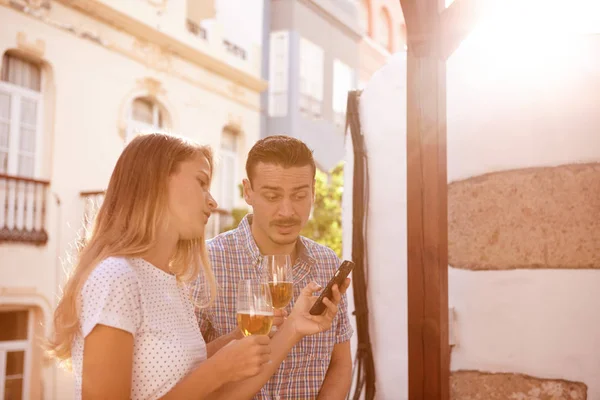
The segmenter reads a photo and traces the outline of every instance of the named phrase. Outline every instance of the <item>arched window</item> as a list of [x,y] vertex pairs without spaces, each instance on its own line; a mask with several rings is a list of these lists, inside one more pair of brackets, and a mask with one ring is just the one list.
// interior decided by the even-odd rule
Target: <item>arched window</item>
[[377,33],[376,40],[384,47],[388,50],[392,51],[392,32],[391,20],[389,12],[384,6],[380,11],[377,23]]
[[150,97],[136,97],[131,103],[128,115],[127,123],[126,142],[128,142],[139,133],[164,130],[166,127],[166,113],[161,105],[157,101]]
[[32,178],[36,173],[36,157],[41,133],[42,117],[42,70],[39,64],[9,52],[3,54],[0,78],[0,173]]

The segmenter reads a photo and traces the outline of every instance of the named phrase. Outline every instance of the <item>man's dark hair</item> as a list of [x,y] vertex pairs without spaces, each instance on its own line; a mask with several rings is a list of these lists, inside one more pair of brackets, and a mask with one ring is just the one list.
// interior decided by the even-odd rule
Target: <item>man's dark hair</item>
[[302,167],[308,165],[312,167],[314,179],[316,172],[316,167],[312,152],[305,143],[293,137],[282,135],[274,135],[258,140],[249,152],[246,163],[246,174],[251,183],[255,167],[260,163],[280,165],[285,168],[294,167]]

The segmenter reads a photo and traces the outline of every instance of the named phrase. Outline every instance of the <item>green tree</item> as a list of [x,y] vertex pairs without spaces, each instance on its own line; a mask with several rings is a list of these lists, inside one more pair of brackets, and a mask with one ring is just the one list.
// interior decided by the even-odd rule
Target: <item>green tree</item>
[[312,217],[308,222],[302,232],[303,235],[323,245],[330,247],[340,258],[342,250],[342,209],[341,204],[343,189],[343,165],[341,162],[333,169],[329,175],[317,170],[315,187],[316,191],[315,196],[315,200]]
[[[342,209],[341,204],[343,189],[343,163],[339,163],[328,175],[318,169],[316,173],[315,192],[315,201],[312,216],[303,230],[301,234],[323,245],[330,247],[340,258],[342,251]],[[246,214],[248,210],[244,208],[237,208],[232,211],[233,220],[231,225],[223,228],[222,231],[230,230],[236,227]]]

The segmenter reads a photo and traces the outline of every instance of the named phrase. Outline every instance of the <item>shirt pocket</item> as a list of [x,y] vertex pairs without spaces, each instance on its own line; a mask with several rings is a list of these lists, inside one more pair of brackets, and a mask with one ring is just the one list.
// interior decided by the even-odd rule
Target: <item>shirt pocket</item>
[[307,336],[302,339],[298,346],[298,355],[301,360],[315,369],[324,376],[328,369],[335,341],[335,336],[333,331],[331,328],[330,330],[314,335]]

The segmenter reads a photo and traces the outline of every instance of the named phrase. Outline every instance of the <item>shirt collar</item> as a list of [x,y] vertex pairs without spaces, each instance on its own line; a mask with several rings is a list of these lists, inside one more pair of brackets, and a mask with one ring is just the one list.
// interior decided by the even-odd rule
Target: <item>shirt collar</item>
[[[251,231],[251,227],[253,215],[249,213],[242,220],[238,226],[237,231],[238,236],[241,242],[250,256],[254,265],[257,265],[257,262],[262,259],[262,256]],[[312,251],[312,244],[307,239],[300,235],[296,243],[296,248],[298,256],[298,260],[309,266],[315,263],[316,261]]]

